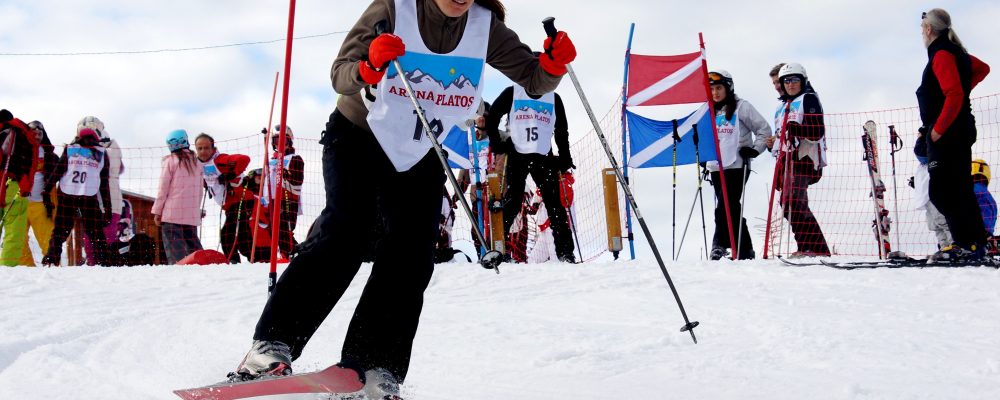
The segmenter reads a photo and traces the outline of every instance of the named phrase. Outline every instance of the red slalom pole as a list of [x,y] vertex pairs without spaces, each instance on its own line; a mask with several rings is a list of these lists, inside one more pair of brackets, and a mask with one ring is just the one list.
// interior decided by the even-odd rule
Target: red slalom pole
[[699,33],[699,39],[702,56],[702,67],[704,78],[703,80],[708,102],[707,106],[711,121],[716,153],[718,160],[723,201],[729,233],[730,244],[730,248],[733,249],[731,259],[736,260],[738,256],[736,246],[733,224],[731,217],[727,186],[724,174],[724,167],[721,158],[722,153],[720,149],[716,121],[716,113],[714,101],[712,99],[710,86],[708,82],[708,72],[705,46],[702,33]]
[[[272,95],[272,100],[270,109],[268,122],[263,132],[265,136],[264,139],[264,149],[263,166],[261,170],[262,175],[268,169],[268,158],[266,155],[269,150],[270,129],[271,129],[278,82],[279,72],[276,71]],[[257,245],[257,235],[260,217],[259,212],[254,212],[254,220],[251,228],[253,233],[251,246],[250,263],[255,263],[255,258]],[[262,176],[262,183],[258,189],[257,197],[258,201],[263,197],[264,180]]]
[[286,140],[288,101],[294,26],[295,6],[295,0],[289,0],[288,24],[285,57],[282,103],[281,107],[278,152],[281,158],[276,164],[276,172],[274,196],[274,201],[272,201],[271,247],[270,267],[268,285],[268,294],[272,294],[276,283],[276,272],[278,248],[278,239],[281,214],[281,201],[283,192],[282,181],[284,169],[284,161]]

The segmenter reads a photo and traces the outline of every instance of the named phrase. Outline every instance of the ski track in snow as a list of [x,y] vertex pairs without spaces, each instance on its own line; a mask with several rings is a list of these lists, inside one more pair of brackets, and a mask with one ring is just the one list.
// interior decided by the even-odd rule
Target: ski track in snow
[[[776,261],[675,263],[668,265],[691,319],[700,321],[697,346],[679,328],[684,324],[662,274],[654,262],[504,265],[500,276],[470,264],[441,264],[431,281],[404,393],[408,399],[653,399],[676,398],[732,399],[1000,399],[1000,334],[998,270],[983,268],[953,269],[889,269],[842,271],[823,267],[785,268]],[[103,268],[4,268],[0,274],[0,399],[172,399],[171,390],[219,382],[236,366],[250,345],[254,326],[266,299],[266,264],[244,266]],[[293,367],[300,373],[319,369],[337,361],[346,327],[371,267],[365,267]]]

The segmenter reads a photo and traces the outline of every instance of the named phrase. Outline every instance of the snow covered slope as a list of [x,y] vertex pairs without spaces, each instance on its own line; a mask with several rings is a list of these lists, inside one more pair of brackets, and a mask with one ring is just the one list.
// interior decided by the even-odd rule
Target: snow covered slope
[[[792,268],[761,260],[753,263],[676,264],[669,266],[691,319],[700,321],[698,345],[678,330],[683,323],[659,270],[653,262],[505,266],[499,276],[469,264],[440,265],[430,286],[405,391],[411,399],[972,399],[1000,398],[1000,272],[992,269],[955,269],[843,271],[820,267]],[[266,266],[260,265],[206,267],[1,269],[0,279],[0,399],[171,399],[171,390],[217,382],[236,365],[249,347],[253,329],[266,297]],[[337,361],[342,337],[369,269],[365,266],[348,293],[293,367],[299,372],[315,370]]]

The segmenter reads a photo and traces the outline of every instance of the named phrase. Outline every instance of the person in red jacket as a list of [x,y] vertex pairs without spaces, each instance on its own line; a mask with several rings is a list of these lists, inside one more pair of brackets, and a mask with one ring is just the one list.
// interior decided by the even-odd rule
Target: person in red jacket
[[[293,253],[297,242],[293,237],[298,215],[302,213],[300,200],[302,187],[304,179],[304,162],[301,156],[297,155],[293,146],[294,137],[291,128],[286,127],[284,155],[279,154],[279,143],[280,125],[273,128],[271,142],[274,152],[268,163],[267,183],[264,189],[265,193],[262,200],[271,208],[270,212],[274,212],[274,205],[278,203],[280,212],[280,223],[278,227],[278,249],[286,258]],[[281,183],[282,187],[281,201],[274,201],[276,190],[279,158],[283,162]]]
[[237,237],[241,229],[246,230],[252,208],[250,204],[254,199],[248,195],[247,190],[236,190],[239,185],[238,177],[243,174],[250,162],[250,157],[240,154],[223,154],[216,149],[214,137],[202,132],[195,138],[195,147],[200,166],[203,168],[204,184],[208,194],[221,208],[225,216],[225,221],[220,229],[220,241],[223,251],[230,263],[238,264],[240,259],[238,250],[250,243],[238,243]]
[[989,66],[967,52],[952,27],[950,15],[944,9],[936,8],[922,14],[921,31],[928,54],[928,62],[924,70],[921,84],[917,91],[922,127],[928,150],[929,191],[931,203],[944,215],[955,244],[942,249],[938,255],[943,259],[959,262],[977,261],[984,256],[987,235],[973,187],[971,168],[972,159],[971,148],[976,139],[977,132],[970,102],[970,91],[989,74]]
[[19,264],[25,248],[28,222],[27,206],[29,197],[32,191],[38,160],[37,156],[40,144],[34,132],[21,120],[13,117],[12,113],[5,109],[0,111],[0,185],[3,185],[3,193],[0,193],[0,217],[2,221],[3,241],[0,253],[0,265],[15,266]]

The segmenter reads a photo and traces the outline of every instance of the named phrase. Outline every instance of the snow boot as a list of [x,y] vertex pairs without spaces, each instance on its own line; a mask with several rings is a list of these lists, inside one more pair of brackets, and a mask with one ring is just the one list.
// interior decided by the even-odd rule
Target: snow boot
[[726,256],[727,252],[725,248],[719,247],[713,247],[710,253],[710,259],[713,260],[719,260]]
[[278,341],[255,340],[251,349],[237,368],[235,372],[231,372],[228,377],[234,382],[253,380],[267,376],[278,377],[292,374],[291,363],[291,354],[290,347],[285,343]]
[[372,400],[401,400],[398,380],[394,375],[384,368],[375,368],[364,372],[365,384],[363,390],[367,399]]

